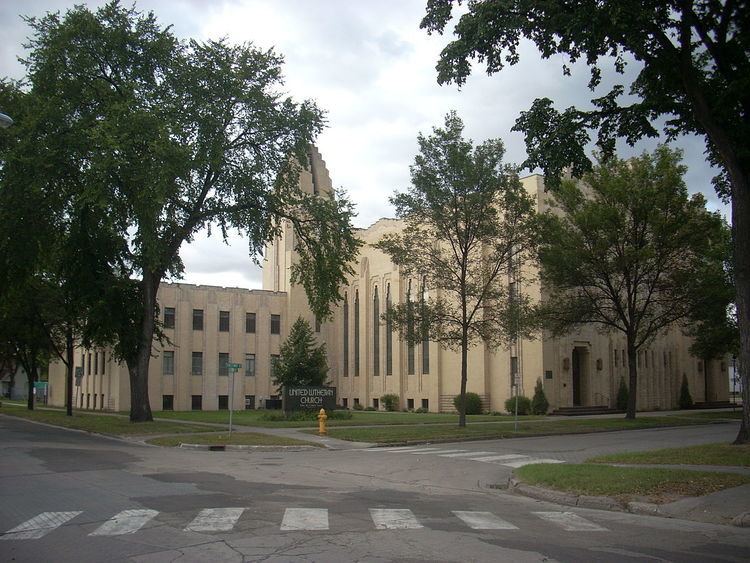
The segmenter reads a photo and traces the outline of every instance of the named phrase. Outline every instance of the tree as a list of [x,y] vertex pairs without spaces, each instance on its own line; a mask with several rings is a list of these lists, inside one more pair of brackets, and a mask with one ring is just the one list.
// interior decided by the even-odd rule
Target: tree
[[689,390],[689,386],[686,375],[684,373],[683,375],[678,403],[680,409],[689,409],[693,407],[693,401]]
[[[405,303],[395,304],[386,314],[410,345],[428,338],[461,352],[459,426],[466,426],[465,398],[468,369],[468,349],[480,341],[495,347],[528,333],[530,305],[527,298],[518,291],[524,275],[523,266],[531,259],[534,239],[534,203],[521,185],[515,168],[502,162],[504,150],[501,140],[489,140],[476,147],[462,137],[463,123],[453,111],[445,117],[445,128],[434,128],[431,136],[418,135],[419,152],[411,169],[411,187],[407,192],[394,195],[390,200],[405,225],[402,232],[385,236],[376,246],[388,254],[403,276],[417,278],[422,288],[418,303],[410,296]],[[427,283],[430,288],[429,300],[425,297]]]
[[314,313],[321,319],[330,315],[330,303],[341,299],[339,287],[351,271],[349,262],[360,244],[351,231],[352,206],[341,193],[326,197],[302,193],[298,188],[298,174],[307,161],[307,148],[324,124],[322,112],[309,100],[298,104],[280,93],[282,58],[272,50],[263,51],[250,45],[230,45],[225,41],[179,42],[168,28],[161,28],[152,13],[144,15],[115,1],[93,12],[80,5],[65,13],[27,20],[33,31],[25,64],[34,119],[52,141],[27,146],[26,163],[62,162],[65,167],[42,166],[38,172],[49,191],[64,179],[75,217],[83,213],[97,220],[95,243],[90,245],[100,271],[94,287],[99,294],[93,303],[83,338],[111,341],[115,358],[126,363],[130,374],[131,421],[144,421],[152,418],[148,394],[148,372],[153,340],[160,336],[156,295],[164,277],[178,277],[184,269],[178,251],[202,229],[218,229],[225,241],[234,228],[249,238],[249,254],[256,257],[287,221],[297,234],[299,260],[292,269],[292,281],[304,286]]
[[547,296],[545,307],[549,326],[556,332],[563,332],[576,325],[593,322],[607,332],[621,332],[626,341],[629,392],[626,418],[635,419],[638,381],[638,353],[665,329],[688,318],[691,310],[692,284],[697,270],[704,261],[714,240],[716,216],[706,211],[704,199],[699,194],[690,199],[682,177],[686,169],[679,164],[680,153],[661,146],[655,152],[625,161],[613,157],[599,164],[579,182],[565,179],[552,201],[563,214],[549,213],[544,216],[540,248],[541,276]]
[[278,387],[279,393],[285,386],[321,386],[326,384],[328,368],[326,358],[326,349],[325,344],[316,347],[313,332],[308,322],[299,316],[290,330],[289,335],[281,347],[280,356],[273,368],[273,383]]
[[546,415],[549,408],[549,404],[545,394],[541,378],[537,380],[535,387],[534,395],[532,399],[531,408],[532,414],[539,415]]
[[[597,130],[600,149],[612,154],[616,138],[623,137],[631,144],[640,138],[657,136],[656,121],[662,117],[668,139],[683,133],[693,133],[705,138],[708,158],[723,170],[715,182],[718,194],[731,198],[735,267],[734,271],[743,387],[743,417],[736,443],[750,442],[750,163],[747,140],[750,130],[750,50],[746,41],[750,28],[746,2],[679,0],[663,2],[581,0],[566,2],[472,0],[454,29],[457,37],[444,48],[437,66],[439,82],[463,83],[471,71],[470,59],[486,62],[489,75],[521,60],[518,48],[522,37],[534,42],[544,58],[563,54],[572,63],[583,58],[591,68],[590,90],[595,91],[601,80],[603,63],[611,63],[617,72],[623,74],[627,63],[635,61],[639,71],[628,92],[636,98],[623,98],[625,86],[617,83],[608,93],[592,100],[593,110],[569,108],[560,114],[546,98],[535,100],[530,110],[519,117],[515,129],[525,131],[528,157],[523,166],[543,168],[550,186],[565,167],[571,166],[577,177],[592,166],[583,149],[589,138],[588,130]],[[420,26],[431,32],[443,33],[456,3],[449,0],[428,0],[426,15]],[[564,62],[563,72],[570,73]]]

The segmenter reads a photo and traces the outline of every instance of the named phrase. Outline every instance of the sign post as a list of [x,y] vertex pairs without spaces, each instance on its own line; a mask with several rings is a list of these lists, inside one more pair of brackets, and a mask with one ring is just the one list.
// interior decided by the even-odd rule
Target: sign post
[[230,378],[229,401],[229,436],[231,439],[232,429],[233,400],[234,380],[234,376],[237,371],[242,367],[240,363],[227,363],[227,367],[229,372],[231,373]]

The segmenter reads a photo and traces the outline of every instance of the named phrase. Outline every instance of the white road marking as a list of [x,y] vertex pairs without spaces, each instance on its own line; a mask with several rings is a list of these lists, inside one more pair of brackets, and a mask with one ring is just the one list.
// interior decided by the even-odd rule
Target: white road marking
[[371,517],[375,525],[376,529],[382,530],[387,529],[419,529],[423,527],[417,520],[411,510],[405,509],[382,509],[370,508]]
[[455,515],[467,524],[470,528],[478,530],[514,530],[518,528],[512,524],[499,518],[494,514],[490,512],[464,511],[452,511]]
[[123,511],[114,516],[89,535],[94,536],[115,536],[135,533],[144,525],[158,514],[158,511],[146,509],[134,509]]
[[[437,451],[433,451],[427,452],[431,455],[446,454],[448,454],[456,452],[462,452],[466,450],[438,450]],[[423,452],[419,451],[413,451],[411,452],[407,452],[417,456],[419,454]]]
[[377,452],[375,453],[384,452],[388,452],[409,451],[416,450],[422,447],[416,447],[400,446],[398,447],[392,447],[378,448],[380,447],[373,448],[369,448],[358,450],[353,451],[360,451]]
[[607,529],[581,517],[574,513],[570,512],[531,512],[542,519],[558,525],[567,531],[608,531]]
[[281,526],[281,530],[287,531],[290,530],[329,530],[328,510],[316,508],[286,508]]
[[[422,452],[426,453],[436,451],[440,451],[440,449],[438,448],[422,448],[416,449],[416,448],[409,451],[404,450],[400,450],[401,452],[410,453],[422,453]],[[400,452],[395,450],[390,452],[391,453],[398,453]]]
[[195,518],[185,529],[186,531],[205,532],[231,531],[245,509],[243,508],[208,508],[202,510]]
[[31,519],[0,535],[0,540],[9,540],[38,539],[42,537],[79,515],[82,511],[70,511],[66,512],[44,512]]
[[507,454],[503,455],[499,455],[479,457],[468,458],[474,461],[489,462],[508,461],[516,459],[526,458],[529,456],[514,454]]
[[450,454],[446,454],[440,455],[440,457],[455,458],[466,457],[486,455],[490,454],[494,454],[496,452],[484,451],[470,451],[470,452]]
[[552,459],[537,459],[531,458],[531,459],[515,461],[501,464],[513,468],[518,468],[526,465],[535,464],[553,464],[566,463],[562,460]]

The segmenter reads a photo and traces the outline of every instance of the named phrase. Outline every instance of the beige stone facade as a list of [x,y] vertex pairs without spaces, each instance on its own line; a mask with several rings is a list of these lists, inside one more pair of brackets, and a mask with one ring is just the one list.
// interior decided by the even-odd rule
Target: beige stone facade
[[[295,259],[295,241],[290,225],[282,225],[282,235],[267,246],[263,263],[263,291],[163,283],[157,296],[162,314],[173,315],[174,327],[165,329],[170,344],[155,344],[149,375],[149,392],[153,410],[228,409],[231,379],[219,365],[228,360],[243,365],[234,378],[233,409],[258,408],[276,393],[271,382],[271,364],[292,323],[299,315],[309,321],[319,340],[327,345],[330,383],[337,388],[338,404],[351,408],[358,404],[382,409],[381,396],[392,393],[399,396],[400,408],[453,411],[452,401],[460,388],[460,354],[428,341],[410,348],[386,327],[381,317],[389,302],[401,302],[431,290],[421,280],[402,277],[386,255],[372,247],[385,233],[400,229],[400,221],[383,218],[358,234],[365,243],[344,292],[344,301],[334,308],[333,319],[319,324],[310,311],[303,289],[290,283],[290,269]],[[620,378],[627,378],[624,338],[617,334],[603,334],[591,325],[559,339],[543,333],[535,340],[523,340],[505,348],[493,349],[481,344],[470,349],[468,389],[480,395],[487,410],[504,411],[504,401],[512,395],[511,365],[517,366],[521,393],[531,397],[537,379],[541,379],[551,407],[614,405]],[[676,326],[639,353],[639,410],[676,408],[682,376],[687,377],[694,402],[728,400],[728,361],[713,361],[707,366],[689,353],[690,341]],[[78,351],[75,364],[85,373],[75,391],[75,407],[127,411],[130,402],[127,368],[112,361],[108,351]],[[318,151],[311,149],[311,170],[302,174],[299,187],[309,193],[328,193],[331,189],[330,176]],[[52,404],[64,404],[64,371],[59,364],[50,368],[50,395]],[[524,186],[536,200],[539,212],[547,209],[547,198],[540,175],[523,178]],[[541,298],[541,287],[533,282],[522,289],[535,301]],[[195,311],[202,311],[202,329],[193,324]]]

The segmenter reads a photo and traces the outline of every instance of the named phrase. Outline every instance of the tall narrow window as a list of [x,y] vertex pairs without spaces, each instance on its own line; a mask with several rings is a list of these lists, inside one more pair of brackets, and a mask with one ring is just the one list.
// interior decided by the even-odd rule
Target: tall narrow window
[[348,295],[346,292],[344,296],[343,313],[343,376],[348,378],[349,372],[349,314]]
[[359,296],[358,290],[355,290],[354,315],[354,349],[354,376],[356,377],[360,375],[360,319]]
[[94,374],[98,374],[99,372],[99,354],[98,352],[94,352]]
[[425,276],[422,283],[421,302],[420,329],[422,332],[422,374],[429,374],[430,368],[429,345],[429,339],[428,328],[425,324],[428,295],[426,283],[426,278]]
[[272,380],[276,375],[276,371],[278,363],[280,360],[280,355],[276,354],[272,354],[270,357],[270,373]]
[[174,375],[174,351],[163,351],[163,375]]
[[229,332],[230,324],[230,311],[219,311],[219,332]]
[[280,334],[280,315],[271,315],[271,321],[270,330],[271,334],[276,334],[276,335]]
[[106,352],[102,351],[101,356],[101,374],[103,375],[105,374],[106,358]]
[[387,284],[386,293],[386,375],[392,375],[393,372],[392,367],[392,329],[391,306],[390,284]]
[[414,324],[413,303],[411,297],[411,279],[408,285],[406,300],[407,298],[407,374],[412,376],[415,372],[415,359],[414,336]]
[[228,376],[229,374],[228,366],[229,360],[229,353],[219,353],[218,361],[219,363],[218,376]]
[[377,285],[374,289],[373,306],[373,376],[380,376],[380,342],[379,319],[379,299]]
[[171,307],[165,307],[164,312],[164,327],[172,329],[175,327],[175,308]]
[[197,376],[203,375],[203,352],[192,352],[192,359],[191,374],[194,375],[199,375]]
[[245,354],[245,376],[251,376],[249,377],[255,376],[255,354]]
[[193,309],[193,314],[192,318],[193,322],[193,330],[203,330],[203,309]]
[[246,333],[251,334],[256,332],[256,313],[246,313]]

